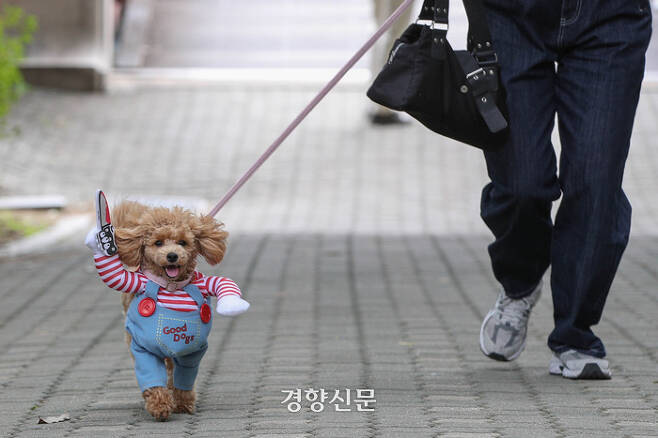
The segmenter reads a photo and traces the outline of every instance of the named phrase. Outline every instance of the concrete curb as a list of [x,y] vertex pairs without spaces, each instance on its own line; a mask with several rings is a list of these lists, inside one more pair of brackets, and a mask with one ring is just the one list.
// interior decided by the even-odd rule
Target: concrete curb
[[[107,88],[110,92],[127,91],[144,88],[158,88],[175,86],[194,87],[225,87],[244,86],[267,87],[297,87],[314,88],[325,84],[338,72],[338,68],[116,68],[108,75]],[[352,68],[336,86],[340,88],[361,88],[367,85],[371,79],[370,71],[363,68]]]
[[[60,219],[56,224],[37,234],[10,243],[0,249],[0,258],[16,257],[21,255],[42,253],[62,241],[78,234],[81,238],[80,245],[84,245],[82,239],[85,232],[94,225],[93,214],[84,214],[68,215]],[[204,214],[211,208],[210,203],[205,199],[194,197],[169,197],[142,195],[116,195],[115,199],[125,199],[144,203],[148,205],[169,207],[178,206],[188,209],[198,214]]]
[[[41,253],[50,248],[59,242],[76,234],[84,232],[88,228],[92,226],[92,216],[88,214],[79,214],[62,217],[56,224],[42,232],[10,243],[0,249],[0,257],[14,257],[24,255],[30,253]],[[83,245],[82,240],[79,244]]]

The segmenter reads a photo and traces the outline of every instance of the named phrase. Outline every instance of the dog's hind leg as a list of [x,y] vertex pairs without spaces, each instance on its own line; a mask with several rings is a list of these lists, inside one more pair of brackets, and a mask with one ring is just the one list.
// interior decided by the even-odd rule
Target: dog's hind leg
[[174,389],[174,383],[173,374],[174,364],[171,358],[165,358],[165,363],[167,371],[167,388],[172,389]]

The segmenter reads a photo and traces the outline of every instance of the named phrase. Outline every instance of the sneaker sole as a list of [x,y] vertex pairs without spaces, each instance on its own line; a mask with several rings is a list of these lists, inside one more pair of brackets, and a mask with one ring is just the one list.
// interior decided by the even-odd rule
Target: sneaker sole
[[479,341],[480,341],[480,348],[483,354],[488,357],[494,360],[503,362],[512,361],[519,357],[524,350],[526,345],[525,338],[522,344],[520,349],[513,355],[508,358],[500,354],[496,353],[488,352],[484,346],[483,340],[484,338],[484,328],[488,320],[492,317],[495,311],[491,309],[485,317],[481,325]]
[[566,378],[572,379],[591,380],[606,380],[611,379],[611,374],[609,369],[602,369],[598,364],[594,363],[587,363],[578,373],[578,370],[570,370],[565,367],[562,371],[562,376]]
[[589,363],[579,370],[571,370],[559,364],[552,362],[549,365],[549,374],[561,376],[568,379],[591,380],[604,380],[611,379],[611,374],[608,368],[604,369],[595,363]]
[[554,357],[549,364],[549,374],[552,375],[562,376],[564,367],[560,364],[562,363],[557,363],[556,359]]

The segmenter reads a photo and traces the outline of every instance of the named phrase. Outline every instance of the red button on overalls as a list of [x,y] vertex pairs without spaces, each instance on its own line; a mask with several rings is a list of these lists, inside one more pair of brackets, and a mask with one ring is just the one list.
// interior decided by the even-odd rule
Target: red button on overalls
[[156,307],[156,305],[155,301],[151,298],[147,297],[148,298],[144,298],[139,304],[138,307],[138,311],[141,316],[148,317],[152,315],[155,311]]
[[205,303],[201,306],[200,313],[200,317],[203,323],[207,323],[210,321],[211,317],[211,311],[210,306],[206,303]]

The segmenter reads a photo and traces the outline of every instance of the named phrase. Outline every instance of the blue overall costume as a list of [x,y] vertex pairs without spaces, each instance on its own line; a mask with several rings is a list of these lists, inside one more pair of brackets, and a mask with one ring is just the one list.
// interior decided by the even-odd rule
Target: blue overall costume
[[146,292],[132,301],[127,314],[126,330],[132,335],[131,350],[135,360],[135,373],[141,391],[158,386],[167,387],[167,374],[164,358],[171,358],[174,363],[174,387],[183,390],[192,390],[198,371],[200,361],[207,349],[207,340],[212,324],[212,316],[207,300],[196,286],[189,284],[183,288],[195,301],[202,311],[180,312],[157,305],[157,296],[160,286],[150,280],[146,285]]

